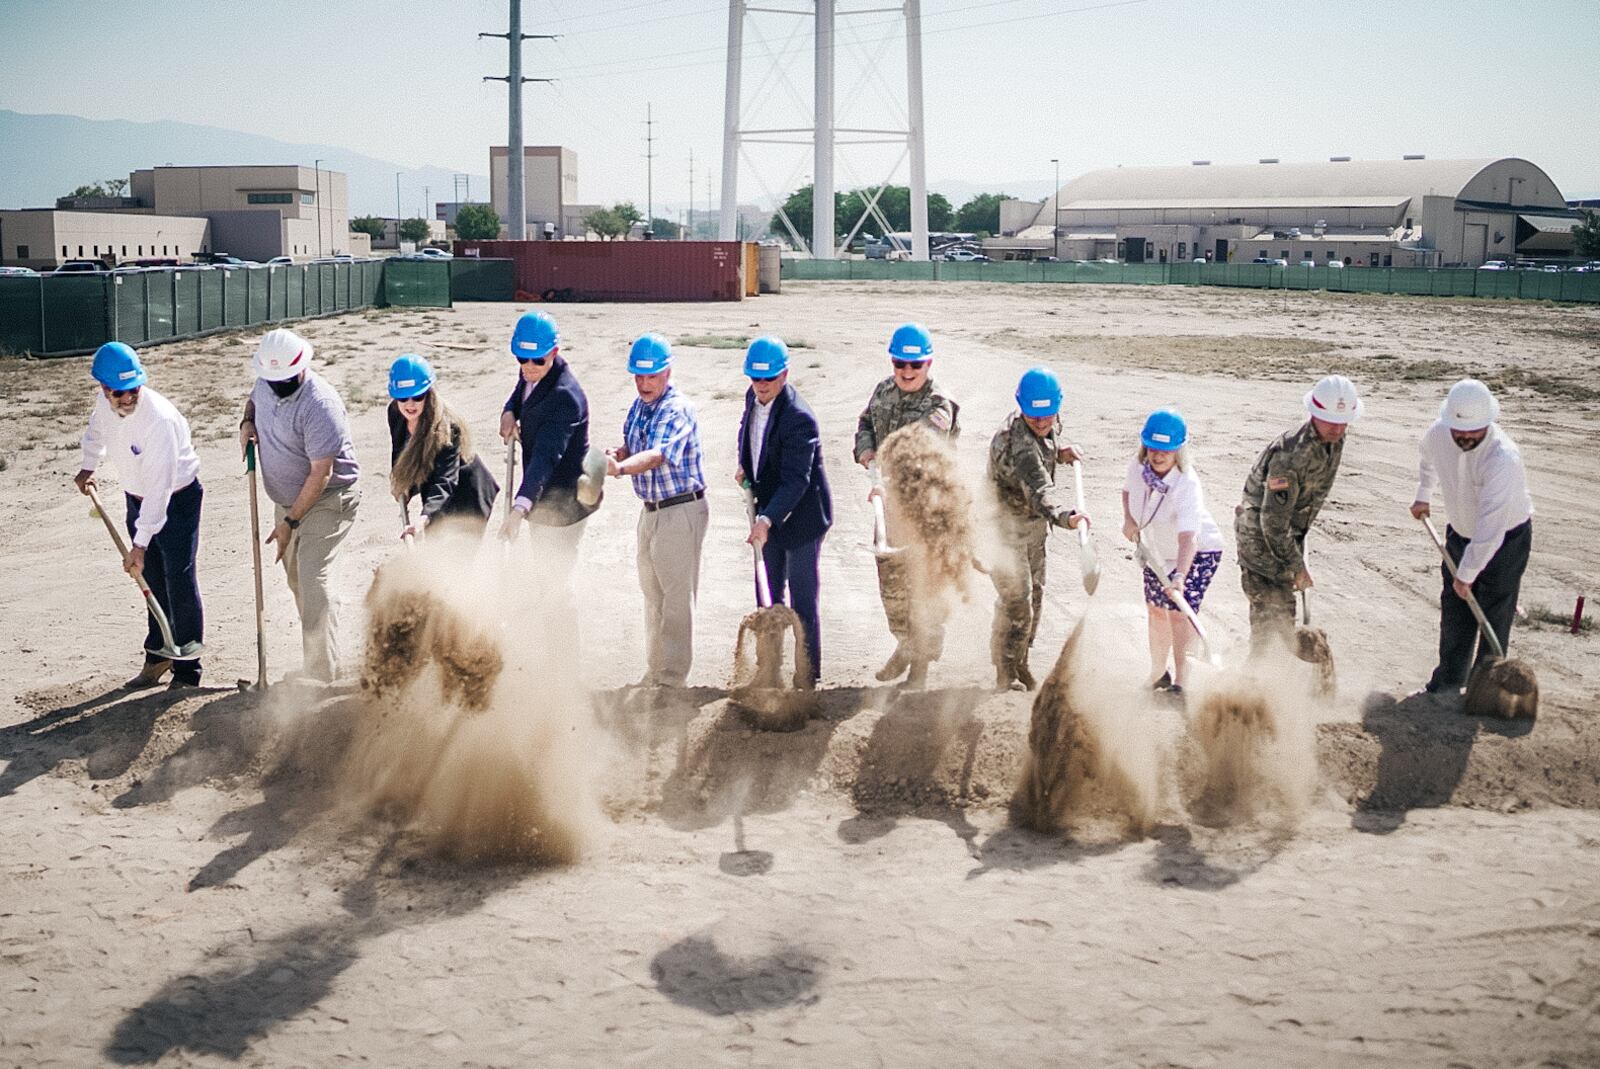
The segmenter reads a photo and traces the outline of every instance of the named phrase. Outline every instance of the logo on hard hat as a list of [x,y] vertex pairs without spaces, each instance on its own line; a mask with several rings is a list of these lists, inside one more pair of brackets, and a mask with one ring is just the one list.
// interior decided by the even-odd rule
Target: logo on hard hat
[[136,377],[138,373],[136,369],[121,372],[118,376],[119,380],[125,380]]
[[1048,408],[1051,402],[1049,398],[1035,398],[1030,403],[1030,407],[1041,408]]
[[1149,436],[1152,440],[1158,441],[1164,443],[1169,443],[1171,440],[1171,436],[1167,434],[1157,433],[1152,432]]
[[518,348],[525,350],[537,350],[539,345],[535,342],[525,341],[519,341],[517,344]]
[[397,388],[408,388],[413,387],[416,383],[416,379],[409,379],[405,380],[398,380],[395,384]]
[[923,352],[923,348],[919,345],[910,344],[906,344],[901,347],[904,355],[919,355]]
[[753,370],[765,371],[770,369],[770,363],[766,362],[753,362],[751,366]]

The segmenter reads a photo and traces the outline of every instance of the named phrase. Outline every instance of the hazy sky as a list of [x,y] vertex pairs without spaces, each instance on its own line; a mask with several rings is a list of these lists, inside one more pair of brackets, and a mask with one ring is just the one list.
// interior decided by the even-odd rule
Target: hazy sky
[[[1121,0],[923,0],[929,181],[1002,184],[1051,178],[1056,157],[1063,177],[1109,165],[1250,162],[1260,158],[1523,156],[1544,167],[1567,194],[1600,192],[1600,77],[1591,58],[1600,23],[1598,0]],[[506,44],[474,35],[505,29],[507,0],[120,0],[0,0],[0,108],[101,118],[188,121],[303,142],[335,143],[385,159],[486,173],[488,145],[505,142],[505,85],[479,79],[505,71]],[[720,158],[727,4],[711,0],[523,0],[525,33],[561,33],[559,41],[525,43],[526,74],[560,81],[525,87],[527,144],[560,143],[577,150],[581,200],[644,199],[645,104],[655,108],[655,203],[682,202],[688,193],[688,153],[695,153],[697,203]],[[877,129],[903,122],[883,85],[903,88],[904,50],[893,15],[843,12],[887,6],[885,0],[840,0],[839,124]],[[793,94],[774,78],[748,107],[750,124],[786,128],[810,123],[811,20],[765,14],[746,37],[749,100],[779,54],[795,85]],[[741,180],[742,200],[805,181],[812,168],[802,148],[760,147],[758,165]],[[845,149],[838,168],[841,187],[883,177],[897,149]],[[806,8],[804,0],[764,5]]]

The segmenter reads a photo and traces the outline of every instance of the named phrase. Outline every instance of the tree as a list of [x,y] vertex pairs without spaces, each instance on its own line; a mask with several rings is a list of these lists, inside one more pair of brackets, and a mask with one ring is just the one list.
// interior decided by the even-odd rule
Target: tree
[[634,225],[644,222],[644,216],[630,200],[616,204],[611,209],[624,224],[623,235],[629,234]]
[[1600,259],[1600,212],[1582,210],[1581,219],[1572,231],[1577,255],[1593,259]]
[[623,220],[617,213],[615,209],[602,207],[591,212],[583,218],[584,227],[606,240],[612,240],[627,233],[631,225]]
[[991,234],[1000,232],[1000,203],[1005,200],[1014,199],[1005,193],[981,193],[973,196],[956,212],[954,229],[961,232],[984,232]]
[[[888,222],[888,231],[905,232],[911,230],[910,195],[909,186],[885,186],[876,199],[875,208]],[[862,217],[873,194],[873,189],[857,189],[845,194],[835,193],[835,240],[842,239]],[[813,189],[808,185],[790,195],[784,205],[784,210],[803,239],[809,243],[812,236],[813,210]],[[934,231],[947,230],[951,224],[952,210],[948,200],[942,194],[931,194],[927,200],[929,229]],[[871,214],[856,231],[876,234],[885,228],[877,214]],[[775,215],[769,225],[773,233],[787,238],[788,232],[779,216]]]
[[492,240],[498,238],[501,231],[501,222],[491,205],[486,204],[466,204],[458,210],[455,226],[458,238],[462,240]]
[[111,178],[104,181],[104,186],[108,195],[114,197],[120,197],[128,185],[128,179],[124,178]]
[[102,183],[97,183],[81,185],[72,190],[67,196],[75,198],[82,197],[104,197],[108,194]]
[[381,217],[359,217],[351,220],[349,225],[351,232],[367,234],[374,239],[382,239],[387,231],[387,222]]
[[681,235],[681,227],[676,223],[663,217],[656,217],[651,220],[650,228],[655,239],[670,240],[677,240]]
[[429,222],[425,219],[419,217],[403,220],[399,225],[399,238],[404,241],[416,243],[425,241],[431,236],[431,228]]

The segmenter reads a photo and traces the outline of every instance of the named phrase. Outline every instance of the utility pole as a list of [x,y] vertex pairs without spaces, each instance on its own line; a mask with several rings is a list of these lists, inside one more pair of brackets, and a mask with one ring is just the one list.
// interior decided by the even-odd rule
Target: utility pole
[[686,239],[693,239],[694,205],[694,159],[692,146],[689,151],[689,176],[690,194],[688,212],[688,220],[686,228]]
[[314,163],[315,171],[315,194],[317,218],[318,259],[322,258],[323,254],[322,229],[322,200],[320,186],[320,159],[315,159]]
[[400,181],[401,172],[396,172],[396,208],[395,231],[395,246],[398,251],[400,240],[400,226],[402,213],[401,206]]
[[652,104],[647,102],[646,136],[647,146],[646,158],[647,170],[647,208],[644,229],[644,236],[647,240],[652,236],[653,222],[653,161],[654,157],[653,146],[653,119]]
[[1059,261],[1060,243],[1059,205],[1058,201],[1060,185],[1059,175],[1060,171],[1059,158],[1050,160],[1055,167],[1055,182],[1050,199],[1052,207],[1052,231],[1054,243],[1054,255]]
[[526,240],[525,179],[522,119],[522,85],[528,82],[550,83],[554,79],[522,77],[522,41],[529,39],[554,39],[555,35],[528,35],[521,32],[521,0],[509,0],[509,17],[508,32],[504,34],[479,33],[479,37],[505,38],[508,42],[509,62],[507,76],[485,76],[484,80],[500,80],[508,84],[507,215],[508,236],[513,240]]

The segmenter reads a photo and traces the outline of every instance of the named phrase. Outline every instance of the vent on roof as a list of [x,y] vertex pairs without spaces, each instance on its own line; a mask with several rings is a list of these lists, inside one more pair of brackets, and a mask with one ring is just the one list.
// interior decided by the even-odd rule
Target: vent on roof
[[1350,162],[1352,158],[1349,156],[1335,156],[1329,158],[1329,162]]
[[1192,161],[1192,165],[1197,166],[1206,166],[1210,165],[1211,161],[1207,160],[1196,160]]
[[1402,160],[1424,160],[1426,157],[1422,154],[1408,154],[1402,156]]
[[1276,164],[1281,161],[1277,158],[1262,158],[1258,160],[1258,164]]

